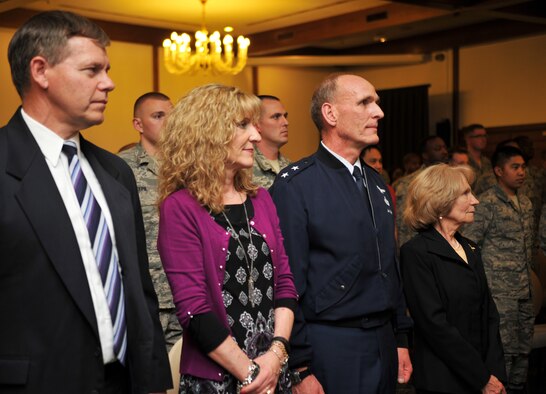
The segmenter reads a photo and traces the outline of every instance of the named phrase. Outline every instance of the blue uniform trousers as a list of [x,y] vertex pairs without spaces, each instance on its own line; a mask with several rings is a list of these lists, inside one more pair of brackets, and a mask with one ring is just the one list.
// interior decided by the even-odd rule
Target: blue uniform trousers
[[392,326],[390,321],[378,327],[368,328],[349,328],[320,324],[315,324],[307,322],[308,338],[312,344],[313,352],[312,366],[313,372],[322,385],[326,394],[374,394],[378,393],[390,394],[395,393],[398,367],[396,344]]

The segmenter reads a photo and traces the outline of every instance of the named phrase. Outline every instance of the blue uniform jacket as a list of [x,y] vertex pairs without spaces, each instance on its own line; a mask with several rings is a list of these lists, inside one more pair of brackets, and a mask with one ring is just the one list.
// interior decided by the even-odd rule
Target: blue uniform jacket
[[366,328],[366,321],[379,313],[392,312],[392,320],[399,346],[407,346],[407,332],[411,326],[411,319],[406,316],[394,235],[393,205],[386,185],[379,174],[370,167],[363,164],[363,174],[367,180],[369,198],[373,207],[373,213],[359,192],[354,179],[346,167],[321,145],[315,154],[285,168],[278,176],[270,191],[277,208],[286,249],[300,299],[298,311],[292,334],[291,366],[296,366],[308,362],[312,356],[310,344],[307,340],[305,322],[326,322],[362,319],[362,326]]

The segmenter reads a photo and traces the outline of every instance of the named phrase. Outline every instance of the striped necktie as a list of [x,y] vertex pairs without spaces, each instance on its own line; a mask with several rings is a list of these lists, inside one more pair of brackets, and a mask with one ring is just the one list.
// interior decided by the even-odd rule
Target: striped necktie
[[73,141],[66,141],[63,145],[62,151],[68,158],[71,180],[87,227],[95,258],[104,288],[113,325],[114,337],[113,345],[115,355],[121,363],[125,365],[125,359],[127,347],[127,338],[123,286],[118,266],[118,259],[113,247],[111,237],[105,217],[90,188],[81,168],[76,145]]

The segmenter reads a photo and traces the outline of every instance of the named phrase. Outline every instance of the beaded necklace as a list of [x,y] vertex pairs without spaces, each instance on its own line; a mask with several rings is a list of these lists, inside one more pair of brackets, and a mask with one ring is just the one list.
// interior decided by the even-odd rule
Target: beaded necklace
[[243,252],[244,257],[248,271],[248,287],[249,299],[252,307],[255,307],[254,298],[254,281],[252,277],[252,273],[254,268],[254,260],[248,256],[251,253],[255,254],[257,251],[252,239],[252,234],[247,211],[245,203],[243,201],[243,205],[249,236],[250,245],[248,247],[248,254],[245,249],[234,227],[224,211],[221,211],[231,231],[231,235],[239,244]]

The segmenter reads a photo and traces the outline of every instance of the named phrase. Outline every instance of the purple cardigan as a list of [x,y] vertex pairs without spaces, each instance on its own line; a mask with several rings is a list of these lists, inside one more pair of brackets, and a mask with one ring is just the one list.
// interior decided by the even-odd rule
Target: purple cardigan
[[[204,208],[191,196],[187,190],[183,189],[172,194],[161,203],[158,242],[158,247],[161,258],[172,292],[178,318],[183,328],[183,337],[182,360],[180,368],[181,373],[211,380],[220,381],[226,371],[201,351],[188,331],[190,319],[195,315],[212,311],[229,330],[226,312],[223,302],[222,291],[229,238],[229,234],[222,226],[218,225],[208,211]],[[254,218],[249,222],[263,237],[270,249],[274,271],[274,299],[291,298],[296,299],[297,295],[283,244],[283,240],[275,207],[268,192],[264,189],[259,189],[256,197],[251,198],[254,208]]]

